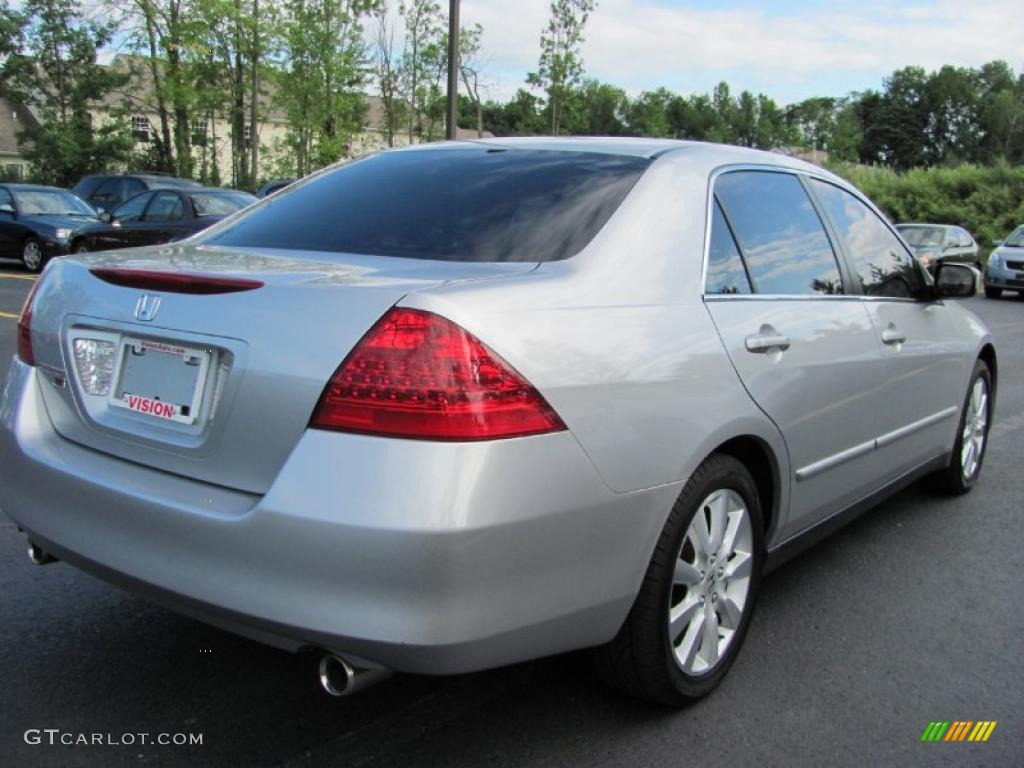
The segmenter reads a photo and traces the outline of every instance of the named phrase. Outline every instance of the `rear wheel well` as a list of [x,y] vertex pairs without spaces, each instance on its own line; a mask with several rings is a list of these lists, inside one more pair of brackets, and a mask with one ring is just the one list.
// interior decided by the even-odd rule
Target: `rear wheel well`
[[763,518],[763,528],[767,537],[775,518],[778,504],[778,468],[772,452],[764,442],[754,436],[741,436],[729,440],[715,449],[714,453],[723,453],[733,457],[742,463],[752,475],[756,485]]

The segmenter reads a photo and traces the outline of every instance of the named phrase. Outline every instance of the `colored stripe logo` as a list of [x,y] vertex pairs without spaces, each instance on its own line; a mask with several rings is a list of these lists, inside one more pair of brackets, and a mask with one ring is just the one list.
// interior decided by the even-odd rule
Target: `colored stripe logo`
[[921,737],[921,742],[952,741],[960,742],[964,741],[981,742],[987,741],[995,728],[997,721],[933,721],[928,724]]

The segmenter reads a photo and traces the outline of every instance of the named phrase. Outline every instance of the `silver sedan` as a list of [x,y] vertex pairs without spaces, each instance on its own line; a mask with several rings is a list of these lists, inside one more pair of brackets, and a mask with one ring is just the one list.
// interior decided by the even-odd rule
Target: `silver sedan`
[[351,693],[396,671],[433,674],[465,672],[588,647],[603,678],[630,694],[675,706],[707,694],[731,667],[750,624],[763,573],[854,515],[922,476],[950,493],[967,493],[979,479],[996,390],[997,354],[986,326],[952,299],[976,291],[974,271],[943,262],[932,280],[872,203],[838,177],[791,158],[737,148],[671,141],[539,138],[448,143],[386,152],[328,169],[179,244],[55,259],[39,280],[18,324],[18,349],[0,403],[0,506],[25,531],[34,561],[63,560],[188,614],[286,649],[319,651],[321,684],[332,694]]

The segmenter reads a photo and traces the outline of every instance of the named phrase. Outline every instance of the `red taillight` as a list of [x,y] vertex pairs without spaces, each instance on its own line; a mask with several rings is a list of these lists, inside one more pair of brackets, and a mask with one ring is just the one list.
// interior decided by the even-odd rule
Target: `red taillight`
[[42,278],[40,277],[35,281],[24,302],[17,326],[17,355],[24,363],[35,366],[31,335],[31,322],[34,300]]
[[94,268],[89,271],[97,278],[118,286],[176,293],[208,295],[254,290],[263,287],[264,283],[256,280],[208,275],[119,268]]
[[540,393],[485,344],[452,322],[433,313],[415,309],[393,308],[363,337],[331,378],[313,415],[310,425],[316,428],[420,439],[463,441],[516,437],[565,430],[565,426]]

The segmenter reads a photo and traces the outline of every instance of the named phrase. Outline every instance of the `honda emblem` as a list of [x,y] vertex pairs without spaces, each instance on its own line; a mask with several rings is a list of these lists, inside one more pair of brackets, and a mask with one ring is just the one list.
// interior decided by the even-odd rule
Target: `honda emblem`
[[137,320],[142,321],[150,321],[154,319],[159,309],[161,301],[161,297],[157,295],[143,294],[136,303],[134,315]]

